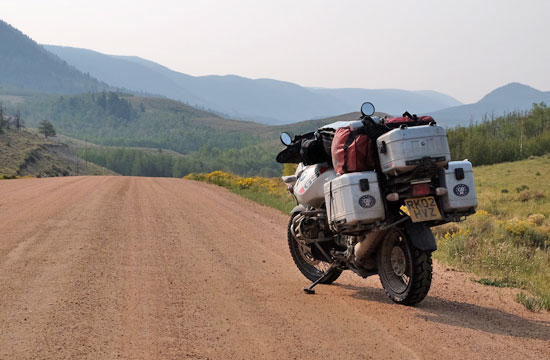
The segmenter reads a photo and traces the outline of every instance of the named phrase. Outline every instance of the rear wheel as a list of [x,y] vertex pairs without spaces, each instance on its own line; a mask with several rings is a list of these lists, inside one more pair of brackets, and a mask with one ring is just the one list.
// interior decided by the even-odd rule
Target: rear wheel
[[413,305],[422,301],[426,296],[430,288],[432,276],[432,267],[431,252],[423,251],[417,249],[412,246],[410,240],[405,233],[397,229],[393,229],[388,231],[383,240],[378,251],[378,268],[380,280],[384,289],[387,294],[394,302],[409,305]]
[[[288,243],[290,252],[296,265],[302,274],[308,279],[313,282],[317,280],[327,272],[331,265],[330,263],[315,259],[312,254],[311,247],[312,245],[303,245],[298,242],[293,235],[290,228],[291,228],[293,219],[296,215],[296,214],[291,217],[288,227]],[[323,284],[330,284],[337,280],[343,271],[339,269],[334,269],[329,277],[320,282]]]

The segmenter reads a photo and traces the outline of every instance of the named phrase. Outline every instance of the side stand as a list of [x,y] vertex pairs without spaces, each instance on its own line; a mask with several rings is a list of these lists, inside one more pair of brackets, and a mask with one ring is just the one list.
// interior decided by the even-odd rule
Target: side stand
[[303,291],[307,294],[315,294],[315,290],[313,289],[315,286],[329,277],[330,277],[333,272],[337,267],[334,262],[327,271],[319,278],[314,282],[312,283],[310,287],[304,288],[303,287]]

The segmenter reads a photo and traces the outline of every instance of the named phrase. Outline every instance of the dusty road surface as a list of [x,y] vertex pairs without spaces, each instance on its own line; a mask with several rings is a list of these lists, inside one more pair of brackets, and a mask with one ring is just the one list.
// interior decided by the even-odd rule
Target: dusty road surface
[[292,263],[285,240],[287,216],[241,198],[219,187],[177,179],[114,177],[71,177],[61,178],[0,181],[0,359],[256,359],[265,358],[294,359],[432,358],[443,359],[550,359],[550,313],[529,313],[513,300],[515,290],[484,287],[471,281],[471,275],[436,266],[432,289],[427,299],[416,308],[392,304],[381,289],[377,278],[363,280],[353,274],[343,275],[333,286],[319,285],[316,295],[304,295],[300,289],[307,283]]

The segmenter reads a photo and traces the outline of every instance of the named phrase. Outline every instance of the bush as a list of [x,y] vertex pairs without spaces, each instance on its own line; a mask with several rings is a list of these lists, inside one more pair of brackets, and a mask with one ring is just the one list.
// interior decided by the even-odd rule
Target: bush
[[516,192],[519,193],[525,190],[528,190],[529,188],[528,186],[524,184],[525,185],[522,185],[516,188]]
[[545,194],[541,191],[536,191],[524,190],[519,193],[519,200],[522,202],[526,202],[533,199],[536,200],[540,200],[545,198]]
[[[526,221],[514,219],[514,220],[507,222],[505,226],[505,230],[510,234],[514,235],[513,242],[517,245],[522,245],[532,247],[545,248],[548,238],[548,234],[545,232],[540,230],[534,226],[532,222],[528,220]],[[541,217],[535,217],[536,220],[539,221]]]
[[543,214],[533,214],[528,217],[528,221],[533,224],[539,226],[540,226],[544,223],[545,217]]

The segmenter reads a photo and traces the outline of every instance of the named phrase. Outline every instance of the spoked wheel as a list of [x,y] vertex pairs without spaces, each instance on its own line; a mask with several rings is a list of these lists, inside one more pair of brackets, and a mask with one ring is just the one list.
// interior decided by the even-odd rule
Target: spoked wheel
[[378,251],[378,268],[380,280],[385,291],[394,302],[409,305],[413,305],[422,301],[425,297],[430,289],[432,274],[432,267],[431,252],[420,251],[412,246],[410,241],[404,233],[396,229],[392,229],[387,232]]
[[[290,229],[294,215],[290,220],[288,228],[288,242],[291,255],[296,265],[302,274],[308,279],[313,282],[320,278],[329,270],[331,263],[318,260],[313,257],[310,245],[302,245],[295,239]],[[331,284],[341,275],[342,270],[338,269],[334,269],[329,277],[321,281],[322,284]]]

